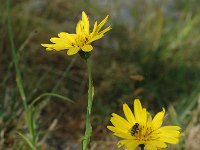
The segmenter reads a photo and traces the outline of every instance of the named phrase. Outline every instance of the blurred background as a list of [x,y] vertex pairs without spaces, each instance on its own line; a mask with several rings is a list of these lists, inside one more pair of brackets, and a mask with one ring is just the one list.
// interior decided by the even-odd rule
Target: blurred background
[[[108,14],[110,17],[106,26],[111,25],[112,29],[100,40],[94,43],[95,49],[92,54],[93,64],[93,76],[95,91],[92,123],[93,125],[93,133],[91,146],[91,150],[113,150],[117,149],[116,143],[118,139],[114,137],[105,127],[110,124],[109,119],[113,111],[123,116],[122,107],[122,103],[128,103],[131,108],[133,105],[133,99],[140,98],[143,105],[153,114],[165,107],[168,115],[165,120],[165,124],[172,124],[182,126],[182,133],[179,145],[169,147],[169,149],[179,149],[198,150],[200,146],[200,69],[200,0],[126,0],[126,1],[114,0],[12,0],[10,13],[12,26],[12,32],[19,61],[19,69],[22,75],[23,84],[29,103],[34,99],[43,93],[48,92],[56,93],[67,97],[73,100],[74,104],[70,103],[51,97],[45,97],[37,106],[37,112],[38,131],[41,135],[39,140],[43,150],[79,150],[82,136],[84,132],[87,94],[87,73],[85,64],[78,54],[68,58],[66,51],[58,52],[46,52],[40,43],[49,43],[50,37],[55,36],[62,31],[74,33],[77,21],[81,18],[81,13],[83,9],[90,18],[92,26],[96,20],[100,21]],[[17,86],[15,80],[15,70],[12,55],[7,17],[6,0],[0,0],[0,149],[5,150],[28,150],[27,146],[15,131],[24,133],[26,129],[24,119],[24,110]]]

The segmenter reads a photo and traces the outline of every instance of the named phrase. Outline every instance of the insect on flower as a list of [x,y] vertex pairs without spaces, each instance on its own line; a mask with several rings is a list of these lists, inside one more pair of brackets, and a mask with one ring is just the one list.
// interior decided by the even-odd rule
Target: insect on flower
[[137,123],[135,123],[130,132],[132,136],[133,136],[138,133],[139,128],[139,124]]
[[107,126],[107,128],[113,132],[115,136],[122,138],[118,143],[119,148],[123,146],[128,150],[134,150],[139,146],[144,146],[148,150],[157,150],[162,149],[167,147],[167,143],[172,144],[177,144],[179,140],[180,132],[179,130],[182,129],[178,126],[162,126],[165,114],[165,110],[163,107],[163,110],[157,113],[153,119],[150,114],[146,109],[147,108],[143,108],[138,98],[134,101],[134,114],[127,104],[123,104],[123,110],[126,118],[124,118],[112,112],[112,116],[110,120],[113,126]]

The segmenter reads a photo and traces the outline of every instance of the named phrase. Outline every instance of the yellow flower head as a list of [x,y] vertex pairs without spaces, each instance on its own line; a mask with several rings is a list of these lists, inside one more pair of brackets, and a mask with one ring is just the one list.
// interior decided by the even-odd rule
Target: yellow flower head
[[118,115],[114,113],[112,115],[111,120],[110,120],[113,125],[114,126],[107,126],[107,128],[113,132],[114,132],[114,135],[124,139],[118,142],[118,147],[125,146],[127,150],[133,150],[137,148],[139,146],[145,146],[147,150],[153,150],[162,149],[167,147],[166,143],[175,144],[177,144],[179,140],[180,132],[179,130],[182,129],[178,126],[165,126],[161,127],[165,113],[165,109],[163,108],[162,112],[157,113],[153,119],[147,110],[141,106],[139,99],[135,99],[134,102],[134,115],[131,110],[128,106],[127,104],[123,104],[123,109],[126,119],[125,119]]
[[90,52],[93,48],[91,44],[92,42],[97,40],[103,37],[105,33],[109,31],[111,28],[110,26],[103,30],[101,30],[101,29],[107,21],[108,17],[107,15],[98,25],[97,20],[95,23],[92,32],[90,30],[89,18],[88,17],[84,11],[82,13],[82,19],[77,23],[76,30],[76,34],[71,34],[64,32],[59,33],[58,36],[59,37],[54,37],[49,40],[53,43],[55,44],[40,44],[44,47],[46,47],[46,50],[49,51],[54,50],[58,51],[63,50],[68,50],[67,53],[69,55],[73,55],[77,53],[77,52],[81,50],[85,52]]

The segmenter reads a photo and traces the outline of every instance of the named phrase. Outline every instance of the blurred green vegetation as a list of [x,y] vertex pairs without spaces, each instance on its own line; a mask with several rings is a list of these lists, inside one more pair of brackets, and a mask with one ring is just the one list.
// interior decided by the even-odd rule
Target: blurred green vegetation
[[[67,57],[65,51],[59,53],[55,52],[47,52],[39,45],[42,43],[47,43],[50,37],[55,36],[61,31],[74,32],[76,23],[80,19],[81,11],[85,10],[92,21],[91,26],[95,20],[100,20],[109,13],[110,17],[108,24],[111,24],[113,29],[102,40],[95,43],[95,49],[93,52],[93,75],[95,89],[94,106],[93,110],[95,114],[93,123],[94,125],[94,140],[103,140],[107,139],[104,135],[108,135],[104,125],[108,124],[111,112],[117,112],[122,113],[121,104],[126,103],[132,104],[134,98],[140,98],[144,104],[152,113],[160,110],[162,107],[169,108],[169,112],[168,122],[178,124],[185,130],[193,116],[189,114],[195,110],[200,90],[200,29],[199,31],[200,19],[199,0],[192,0],[189,2],[185,0],[171,1],[152,0],[116,1],[78,1],[68,0],[69,1],[56,0],[52,1],[48,0],[41,1],[37,0],[18,0],[11,3],[11,13],[14,42],[17,52],[24,86],[28,101],[30,102],[42,93],[49,92],[54,92],[68,97],[74,100],[76,104],[70,104],[61,102],[47,101],[53,98],[48,97],[46,101],[38,105],[38,119],[41,135],[42,142],[46,143],[47,149],[63,149],[70,144],[70,141],[79,141],[84,127],[83,123],[85,111],[87,87],[87,82],[86,69],[79,56]],[[1,56],[0,63],[0,136],[0,149],[12,148],[18,150],[23,149],[25,145],[16,133],[16,131],[25,131],[23,107],[16,84],[14,66],[12,58],[11,44],[9,40],[6,9],[5,5],[6,1],[0,0],[0,52]],[[185,149],[185,137],[176,149]],[[53,131],[49,126],[57,121],[57,126]]]

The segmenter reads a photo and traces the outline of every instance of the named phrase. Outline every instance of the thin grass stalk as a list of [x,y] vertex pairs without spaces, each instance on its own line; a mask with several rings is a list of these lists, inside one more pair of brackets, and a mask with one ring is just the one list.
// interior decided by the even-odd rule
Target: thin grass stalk
[[15,46],[14,41],[12,27],[10,12],[10,0],[7,0],[6,3],[7,20],[8,33],[11,47],[12,53],[12,60],[13,58],[16,74],[16,80],[17,86],[19,90],[20,95],[22,99],[22,100],[25,110],[27,109],[26,95],[25,94],[23,86],[20,72],[19,68],[19,64],[18,57],[17,55]]
[[[26,114],[26,122],[31,139],[27,139],[26,142],[29,143],[30,141],[27,140],[31,140],[31,144],[34,147],[30,147],[32,148],[30,149],[37,150],[37,146],[36,142],[37,134],[35,130],[35,120],[33,112],[31,107],[28,107],[27,100],[24,89],[22,82],[21,73],[20,74],[19,63],[18,56],[16,50],[14,42],[14,40],[12,26],[10,12],[10,6],[11,2],[12,1],[8,0],[6,1],[6,5],[7,21],[8,33],[10,42],[12,53],[12,58],[14,63],[16,75],[16,83],[21,97]],[[19,135],[23,136],[22,134]]]
[[86,128],[84,137],[82,145],[82,150],[88,150],[88,147],[90,142],[90,138],[92,133],[91,118],[92,105],[93,99],[93,91],[92,76],[91,69],[92,71],[91,60],[89,57],[86,61],[87,65],[88,75],[88,103],[87,107],[86,120]]
[[[3,21],[3,16],[2,14],[3,10],[2,12],[2,7],[0,5],[0,23],[4,22]],[[2,4],[4,3],[0,0],[0,3]]]

